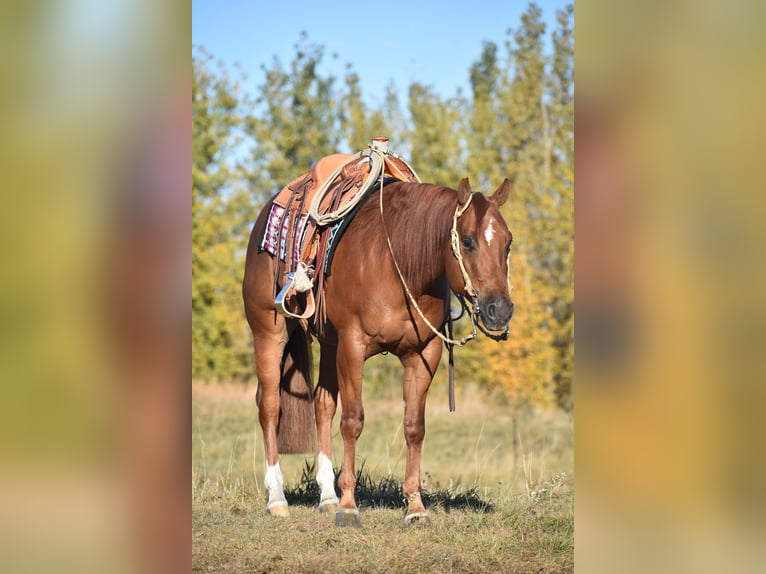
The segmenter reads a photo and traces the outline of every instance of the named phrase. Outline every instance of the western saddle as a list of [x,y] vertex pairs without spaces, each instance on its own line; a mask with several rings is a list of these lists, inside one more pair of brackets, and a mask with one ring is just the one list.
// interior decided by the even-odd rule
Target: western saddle
[[276,259],[274,283],[276,310],[283,315],[305,321],[315,316],[315,323],[320,331],[325,320],[324,291],[325,276],[329,274],[329,256],[367,193],[384,179],[412,182],[421,181],[414,170],[404,159],[389,151],[387,137],[376,135],[366,149],[354,154],[332,154],[319,159],[307,173],[289,183],[272,201],[268,220],[261,243],[261,249],[269,251]]

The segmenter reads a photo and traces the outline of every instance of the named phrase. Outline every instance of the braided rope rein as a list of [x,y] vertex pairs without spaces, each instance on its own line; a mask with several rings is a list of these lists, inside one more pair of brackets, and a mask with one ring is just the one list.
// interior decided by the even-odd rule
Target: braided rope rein
[[[410,181],[409,177],[400,170],[395,163],[386,164],[386,156],[399,160],[408,168],[417,182],[421,181],[414,168],[401,157],[391,151],[379,149],[373,140],[367,149],[354,154],[347,160],[340,164],[320,186],[315,193],[309,208],[308,214],[318,227],[325,226],[340,220],[353,210],[356,205],[364,198],[366,190],[372,187],[374,181],[378,178],[382,179],[387,165],[392,172],[396,171],[399,175],[393,174],[402,181]],[[323,214],[319,213],[321,205],[328,191],[346,167],[366,158],[370,163],[370,170],[363,183],[352,199],[336,211]]]
[[473,192],[463,206],[458,205],[453,216],[451,232],[451,246],[453,253],[457,260],[465,283],[466,292],[472,297],[474,304],[470,317],[472,325],[472,332],[458,341],[442,334],[426,317],[418,305],[405,280],[394,254],[389,234],[385,224],[383,205],[383,177],[380,182],[380,189],[379,204],[382,224],[388,247],[396,270],[405,291],[416,312],[434,334],[450,347],[454,345],[462,347],[477,336],[476,317],[478,310],[475,304],[476,298],[476,291],[464,265],[462,254],[459,247],[459,236],[457,230],[457,221],[467,209],[474,195]]
[[[339,165],[321,185],[315,193],[309,208],[309,217],[314,220],[318,227],[325,226],[335,222],[347,215],[364,197],[364,191],[371,187],[375,179],[383,174],[384,162],[382,153],[372,148],[352,155],[352,157]],[[319,213],[320,206],[330,188],[336,181],[346,167],[367,157],[370,164],[370,171],[356,195],[342,207],[335,211],[324,214]]]

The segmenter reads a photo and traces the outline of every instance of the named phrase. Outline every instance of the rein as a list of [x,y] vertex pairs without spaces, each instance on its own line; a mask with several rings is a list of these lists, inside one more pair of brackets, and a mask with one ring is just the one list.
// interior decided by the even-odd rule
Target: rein
[[[418,305],[406,282],[396,259],[388,231],[385,224],[383,204],[383,192],[384,182],[381,176],[380,183],[379,205],[382,225],[390,254],[396,270],[406,294],[415,310],[431,331],[435,335],[443,341],[448,351],[448,378],[449,408],[450,412],[455,412],[454,379],[454,346],[461,347],[477,337],[477,327],[483,334],[496,341],[507,340],[509,333],[509,326],[499,335],[490,332],[482,326],[478,316],[479,312],[478,294],[467,271],[460,248],[459,235],[457,229],[458,219],[466,212],[474,196],[472,192],[463,206],[458,205],[453,215],[452,226],[450,232],[450,243],[453,254],[457,262],[463,278],[466,293],[471,297],[471,308],[469,309],[465,297],[455,293],[461,304],[461,312],[457,317],[453,317],[450,304],[452,289],[449,289],[447,300],[447,332],[446,336],[429,321]],[[469,335],[459,340],[453,339],[453,322],[461,318],[467,312],[471,320],[472,330]]]
[[[475,194],[471,194],[465,204],[457,207],[454,213],[450,235],[451,249],[461,271],[465,286],[465,290],[471,298],[471,309],[469,309],[464,297],[455,293],[463,309],[457,318],[453,318],[448,306],[448,336],[446,336],[427,319],[417,303],[408,286],[394,255],[392,244],[385,224],[383,206],[383,178],[381,178],[380,185],[379,206],[384,232],[391,257],[405,292],[417,313],[433,333],[443,341],[451,354],[454,346],[462,347],[477,336],[477,329],[490,338],[496,341],[506,341],[510,333],[508,325],[501,334],[494,334],[483,327],[478,319],[479,313],[478,295],[465,266],[459,243],[459,235],[457,229],[457,220],[466,212]],[[452,322],[462,317],[464,312],[468,313],[472,326],[472,331],[469,335],[459,340],[452,339]]]
[[473,195],[472,193],[465,205],[456,209],[453,219],[451,234],[453,238],[451,242],[453,253],[457,259],[466,284],[466,290],[472,297],[473,308],[470,314],[472,326],[472,332],[467,336],[459,340],[455,340],[442,334],[426,317],[418,305],[407,284],[395,257],[389,234],[385,224],[383,206],[383,180],[381,177],[379,203],[381,219],[386,240],[395,268],[406,293],[416,312],[434,334],[440,338],[449,348],[456,345],[463,346],[476,337],[477,333],[476,317],[478,316],[478,309],[476,292],[465,268],[458,244],[454,238],[457,237],[457,220],[464,213],[471,201]]

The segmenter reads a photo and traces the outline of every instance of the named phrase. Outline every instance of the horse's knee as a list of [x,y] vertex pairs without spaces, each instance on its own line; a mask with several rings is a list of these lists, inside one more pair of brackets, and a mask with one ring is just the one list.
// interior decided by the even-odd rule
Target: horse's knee
[[403,424],[403,429],[406,440],[408,444],[418,444],[423,442],[425,434],[425,426],[423,420],[411,419],[405,417]]
[[350,438],[356,440],[361,435],[364,425],[364,411],[360,409],[350,413],[344,412],[341,421],[341,432],[344,438]]
[[276,409],[278,411],[280,405],[279,388],[278,386],[272,389],[268,389],[264,390],[264,385],[259,384],[256,394],[256,405],[261,413],[266,412],[271,412]]

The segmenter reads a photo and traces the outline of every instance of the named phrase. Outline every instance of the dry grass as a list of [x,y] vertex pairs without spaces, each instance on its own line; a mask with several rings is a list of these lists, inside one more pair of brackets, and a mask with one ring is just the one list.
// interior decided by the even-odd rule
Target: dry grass
[[[253,399],[255,387],[229,386],[193,387],[193,566],[198,572],[322,572],[334,570],[360,572],[567,572],[573,568],[573,434],[571,417],[562,413],[520,413],[514,419],[508,409],[489,403],[483,395],[466,392],[458,396],[458,412],[449,414],[445,393],[435,388],[429,401],[423,462],[424,486],[433,523],[429,529],[404,529],[400,489],[405,465],[404,441],[401,431],[402,401],[392,387],[365,396],[366,426],[358,445],[359,495],[363,526],[360,530],[336,529],[331,516],[321,515],[315,509],[316,500],[312,469],[313,457],[283,456],[281,463],[292,507],[289,519],[274,519],[264,512],[266,494],[262,486],[263,452]],[[339,461],[342,448],[335,421],[334,461]]]

